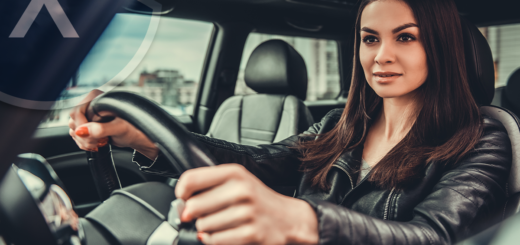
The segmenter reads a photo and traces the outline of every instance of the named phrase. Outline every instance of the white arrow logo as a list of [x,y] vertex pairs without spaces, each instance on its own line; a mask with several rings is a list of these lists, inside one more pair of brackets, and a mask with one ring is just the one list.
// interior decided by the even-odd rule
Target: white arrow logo
[[46,6],[48,11],[61,33],[64,38],[79,38],[79,36],[66,15],[63,9],[57,0],[31,0],[27,8],[21,17],[19,21],[10,35],[9,38],[24,38],[27,32],[40,12],[44,5]]

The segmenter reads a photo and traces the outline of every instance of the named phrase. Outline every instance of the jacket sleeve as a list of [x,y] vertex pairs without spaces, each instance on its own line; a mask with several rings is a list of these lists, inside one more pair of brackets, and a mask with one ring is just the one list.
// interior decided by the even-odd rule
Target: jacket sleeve
[[268,186],[294,186],[299,184],[302,174],[299,170],[301,162],[298,158],[301,156],[300,152],[294,148],[300,140],[314,140],[317,134],[334,126],[343,112],[343,109],[334,109],[327,113],[320,122],[314,124],[301,134],[288,137],[287,139],[275,143],[255,146],[237,144],[197,134],[193,134],[200,142],[204,144],[219,163],[237,163],[242,165]]
[[[209,151],[215,158],[219,164],[226,163],[237,163],[242,165],[267,185],[270,186],[289,186],[296,185],[300,182],[301,173],[299,169],[301,162],[298,158],[300,155],[298,151],[292,147],[296,146],[299,140],[309,140],[314,139],[314,135],[319,133],[324,127],[332,127],[335,123],[341,114],[342,109],[331,110],[319,123],[316,123],[300,135],[291,136],[284,140],[275,143],[255,146],[243,145],[229,142],[194,133],[193,134]],[[156,174],[169,177],[179,177],[178,173],[173,172],[171,166],[164,157],[160,156],[154,161],[147,158],[135,150],[133,160],[139,167],[141,171],[151,174]]]
[[429,195],[414,208],[414,216],[411,221],[403,222],[383,220],[371,217],[328,202],[304,199],[315,209],[318,220],[320,244],[450,244],[460,240],[469,235],[471,224],[480,217],[489,216],[501,207],[506,196],[505,187],[512,159],[511,143],[504,127],[497,121],[484,120],[484,133],[475,149],[469,154],[454,168],[444,173]]
[[299,136],[292,136],[286,139],[276,143],[254,146],[236,144],[202,135],[194,134],[206,147],[215,158],[219,164],[226,163],[237,163],[242,165],[268,186],[296,185],[299,180],[299,169],[301,162],[298,158],[299,154],[295,149],[289,148],[297,145],[295,144],[299,141]]
[[[206,147],[216,160],[217,164],[232,163],[237,163],[242,165],[267,185],[272,186],[297,185],[299,178],[299,167],[301,163],[298,158],[298,151],[289,147],[295,146],[299,136],[292,136],[282,141],[272,144],[253,146],[232,143],[202,135],[193,133],[194,136]],[[156,160],[151,160],[137,151],[134,151],[132,161],[137,164],[140,170],[145,173],[159,175],[166,177],[178,178],[181,174],[176,172],[166,158],[160,153]]]

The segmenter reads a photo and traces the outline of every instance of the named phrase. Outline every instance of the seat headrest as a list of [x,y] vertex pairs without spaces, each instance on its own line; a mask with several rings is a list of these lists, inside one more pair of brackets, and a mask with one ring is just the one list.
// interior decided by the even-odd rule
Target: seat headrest
[[288,94],[293,95],[305,101],[307,90],[307,71],[305,63],[300,54],[289,44],[281,40],[269,40],[259,45],[252,53],[247,63],[244,77],[245,83],[252,89],[259,93],[274,94]]
[[509,78],[506,85],[504,92],[507,99],[515,108],[520,108],[520,98],[519,94],[520,90],[520,68],[513,72],[513,73]]
[[494,94],[494,85],[495,81],[494,70],[494,66],[491,49],[486,39],[478,29],[477,27],[465,19],[461,17],[461,24],[463,36],[467,72],[469,85],[473,96],[476,102],[479,106],[491,104]]

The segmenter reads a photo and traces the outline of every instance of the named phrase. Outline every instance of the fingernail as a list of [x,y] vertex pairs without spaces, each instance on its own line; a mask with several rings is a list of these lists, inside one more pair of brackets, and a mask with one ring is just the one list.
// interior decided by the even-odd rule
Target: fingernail
[[209,234],[204,232],[197,232],[197,239],[202,242],[206,244],[211,243]]
[[204,237],[204,232],[197,232],[197,239],[200,241],[202,241]]
[[184,222],[190,222],[192,219],[190,215],[185,211],[184,211],[181,216],[181,221]]
[[108,144],[109,138],[107,137],[105,137],[100,139],[99,138],[97,146],[100,147],[102,147]]
[[75,133],[77,136],[84,137],[89,136],[89,132],[88,127],[82,126],[84,127],[80,127],[76,129]]

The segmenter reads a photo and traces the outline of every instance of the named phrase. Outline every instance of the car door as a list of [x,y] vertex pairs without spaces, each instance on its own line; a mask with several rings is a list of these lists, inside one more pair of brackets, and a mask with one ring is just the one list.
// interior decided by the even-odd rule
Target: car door
[[[31,152],[38,153],[47,159],[65,185],[79,215],[86,214],[100,203],[88,164],[85,152],[79,149],[69,134],[68,121],[71,107],[77,104],[85,94],[94,89],[109,91],[121,90],[139,94],[159,104],[188,128],[193,131],[193,111],[197,103],[197,93],[201,82],[200,75],[207,57],[207,50],[214,38],[214,23],[131,13],[119,13],[113,19],[101,37],[85,59],[54,107],[46,116],[34,134]],[[132,161],[133,149],[113,147],[113,158],[123,187],[145,181],[165,181],[164,177],[143,174]]]

